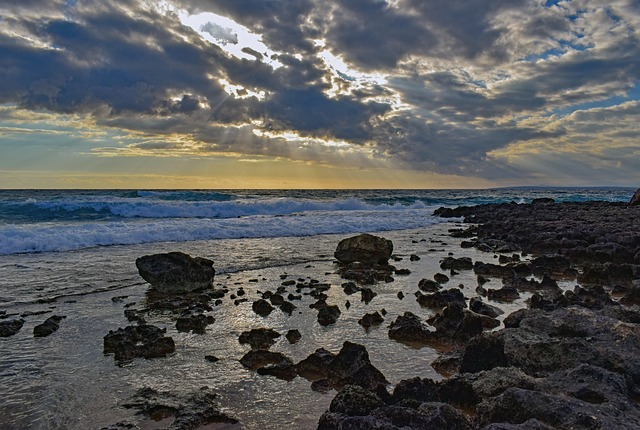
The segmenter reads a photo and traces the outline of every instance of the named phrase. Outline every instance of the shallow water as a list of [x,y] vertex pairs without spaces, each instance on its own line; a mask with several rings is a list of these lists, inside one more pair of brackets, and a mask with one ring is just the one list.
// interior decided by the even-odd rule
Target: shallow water
[[[2,258],[0,286],[0,309],[8,314],[52,311],[48,314],[25,316],[26,324],[16,336],[0,339],[2,354],[0,358],[0,428],[58,429],[96,429],[124,420],[140,422],[141,428],[163,428],[171,423],[170,417],[160,422],[145,421],[121,405],[139,389],[145,387],[185,394],[207,385],[217,393],[223,410],[241,421],[239,425],[226,428],[264,429],[315,428],[319,417],[327,408],[336,392],[318,393],[310,389],[311,382],[299,377],[289,382],[247,370],[237,361],[250,349],[237,341],[241,332],[254,328],[270,327],[283,334],[291,328],[302,332],[302,340],[293,346],[282,336],[270,350],[282,352],[296,363],[321,347],[337,353],[345,340],[365,345],[373,365],[383,372],[392,385],[404,379],[416,376],[441,379],[430,365],[439,353],[430,347],[416,348],[388,339],[388,325],[407,310],[427,319],[433,311],[418,306],[414,296],[419,280],[441,272],[439,261],[451,251],[456,257],[468,256],[475,260],[494,261],[494,255],[458,247],[460,239],[451,239],[446,233],[454,224],[442,224],[419,229],[388,232],[379,234],[393,240],[396,254],[404,259],[393,264],[399,268],[409,268],[412,273],[372,287],[378,294],[368,305],[361,302],[359,293],[348,297],[339,285],[343,282],[335,272],[332,254],[337,243],[345,235],[323,235],[303,238],[237,239],[104,247],[71,252],[13,255]],[[148,285],[138,275],[134,264],[135,258],[142,255],[176,250],[212,258],[218,271],[215,284],[228,287],[231,291],[211,313],[217,319],[203,335],[177,332],[171,315],[155,314],[147,318],[148,323],[167,328],[167,333],[176,342],[176,352],[169,357],[149,360],[137,359],[126,366],[117,366],[112,355],[103,354],[103,337],[108,331],[130,325],[123,313],[125,306],[141,309],[147,300]],[[327,303],[339,305],[342,314],[336,324],[324,328],[316,322],[317,312],[307,306],[316,301],[308,295],[293,303],[299,308],[289,317],[276,308],[268,317],[260,317],[251,310],[251,301],[259,298],[258,291],[276,290],[284,273],[292,279],[314,279],[332,284]],[[52,314],[65,315],[58,331],[46,338],[33,338],[32,329]],[[463,291],[468,298],[475,296],[476,278],[471,270],[452,277],[446,288],[465,284]],[[383,308],[388,312],[382,325],[366,331],[357,322],[363,315]],[[250,301],[235,307],[228,296],[243,286]],[[509,312],[523,306],[524,297],[510,305],[498,304]],[[203,358],[207,353],[219,357],[220,361],[212,364]],[[500,281],[492,281],[487,287],[500,288]],[[417,254],[422,260],[410,261],[409,254]],[[399,290],[406,296],[402,301],[397,296]],[[112,301],[116,296],[127,296],[120,301]],[[293,285],[287,292],[296,292]],[[352,307],[345,308],[348,299]]]

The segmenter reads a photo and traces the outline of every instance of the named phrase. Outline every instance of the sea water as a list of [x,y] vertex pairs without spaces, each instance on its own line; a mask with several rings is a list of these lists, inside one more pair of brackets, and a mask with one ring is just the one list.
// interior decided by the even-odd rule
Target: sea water
[[[300,378],[289,382],[247,371],[237,361],[248,349],[236,341],[241,331],[268,326],[283,333],[295,327],[304,334],[300,344],[290,345],[282,337],[272,349],[284,353],[296,362],[321,347],[337,352],[345,339],[366,345],[373,364],[385,374],[392,384],[412,376],[439,378],[429,365],[437,356],[437,351],[403,345],[388,339],[386,326],[406,310],[428,318],[412,296],[418,281],[437,272],[439,259],[451,252],[489,261],[493,257],[474,250],[462,250],[446,234],[445,220],[432,216],[436,207],[502,202],[526,203],[535,198],[550,197],[560,201],[628,201],[634,190],[622,188],[570,189],[546,188],[516,188],[491,190],[241,191],[175,190],[88,191],[84,190],[0,190],[0,319],[23,318],[26,324],[16,336],[0,339],[0,428],[100,428],[119,421],[139,422],[140,418],[121,406],[138,389],[145,387],[185,394],[206,385],[218,392],[222,409],[241,420],[240,428],[313,428],[335,393],[323,394],[310,390],[310,382]],[[216,319],[204,335],[177,333],[172,315],[158,315],[148,322],[166,328],[176,342],[176,353],[164,359],[136,360],[128,366],[116,366],[112,356],[102,354],[102,337],[110,330],[129,325],[123,314],[124,306],[144,308],[148,286],[136,272],[135,259],[144,254],[179,251],[215,260],[216,284],[232,289],[243,285],[252,301],[259,297],[259,291],[276,290],[283,273],[293,278],[315,278],[332,285],[328,302],[338,304],[343,312],[337,324],[327,327],[318,326],[306,296],[291,317],[277,311],[265,319],[252,313],[250,302],[235,306],[228,300],[212,312]],[[376,233],[394,240],[395,253],[405,258],[398,267],[411,268],[412,274],[375,287],[379,295],[368,305],[343,294],[331,255],[339,239],[361,232]],[[32,328],[52,314],[66,316],[59,331],[46,338],[33,338]],[[384,308],[389,314],[381,328],[366,331],[356,323],[363,314]],[[466,284],[465,296],[473,296],[473,273],[460,274],[453,285]],[[223,358],[213,365],[202,358],[209,353]],[[167,423],[142,422],[143,428],[162,428]],[[410,263],[408,257],[413,252],[422,260]],[[401,302],[396,296],[400,290],[407,296]],[[353,303],[348,310],[344,305],[346,299]]]

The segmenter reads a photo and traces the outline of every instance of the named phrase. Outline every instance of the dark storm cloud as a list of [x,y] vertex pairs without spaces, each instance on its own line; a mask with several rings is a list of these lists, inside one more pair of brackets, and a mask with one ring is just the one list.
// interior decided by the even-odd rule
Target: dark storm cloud
[[423,52],[431,49],[436,44],[437,39],[422,23],[421,17],[409,14],[390,7],[386,2],[362,0],[338,0],[335,5],[336,9],[330,21],[327,36],[329,44],[336,52],[345,53],[349,61],[364,69],[391,68],[397,65],[399,60],[417,49]]

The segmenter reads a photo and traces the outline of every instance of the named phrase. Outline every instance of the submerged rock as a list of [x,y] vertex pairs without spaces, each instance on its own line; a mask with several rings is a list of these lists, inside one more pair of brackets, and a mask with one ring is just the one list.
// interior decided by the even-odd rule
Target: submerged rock
[[386,264],[391,256],[393,249],[393,245],[390,240],[380,237],[366,234],[356,236],[341,240],[337,246],[334,256],[340,263],[347,264],[352,263],[357,261],[369,266],[377,264]]
[[144,256],[136,259],[136,265],[140,275],[158,291],[162,293],[170,293],[170,294],[191,292],[211,288],[215,273],[213,266],[213,261],[199,257],[194,258],[181,252],[169,252],[171,253],[156,254]]
[[104,338],[104,353],[115,353],[115,360],[120,361],[128,361],[138,357],[147,358],[153,358],[164,357],[175,351],[175,344],[172,338],[165,336],[166,329],[161,329],[152,325],[139,325],[137,326],[128,326],[124,329],[120,328],[116,331],[110,331]]
[[50,317],[41,324],[35,326],[33,330],[34,337],[44,337],[48,336],[59,329],[59,324],[62,319],[66,318],[66,316],[59,316],[55,315]]
[[277,338],[281,336],[281,334],[274,330],[269,328],[261,328],[257,329],[252,329],[252,330],[243,332],[239,337],[239,342],[242,344],[249,344],[252,349],[268,349],[275,343]]
[[[204,387],[184,397],[167,392],[162,392],[146,387],[137,391],[123,406],[129,409],[136,409],[138,413],[149,420],[158,421],[159,417],[174,417],[169,429],[182,430],[204,428],[216,423],[236,424],[238,420],[222,412],[216,400],[216,395],[208,387]],[[115,426],[110,428],[138,428],[138,426],[128,427]]]
[[0,337],[8,337],[17,334],[22,327],[24,323],[24,319],[13,319],[15,320],[4,321],[0,321]]

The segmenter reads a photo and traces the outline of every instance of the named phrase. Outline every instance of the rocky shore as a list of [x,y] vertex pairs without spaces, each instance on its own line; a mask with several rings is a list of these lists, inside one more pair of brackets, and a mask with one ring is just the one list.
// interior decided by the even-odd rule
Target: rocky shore
[[[380,387],[375,391],[356,386],[347,386],[335,396],[328,411],[320,419],[318,429],[532,429],[621,429],[640,428],[640,307],[640,207],[606,202],[558,203],[545,199],[528,204],[504,204],[440,209],[435,213],[443,217],[463,217],[469,228],[451,230],[451,236],[462,239],[461,247],[472,247],[494,254],[498,264],[446,259],[441,265],[456,270],[473,270],[478,277],[477,297],[467,297],[446,303],[441,315],[449,320],[442,330],[434,320],[435,332],[414,315],[404,315],[391,325],[389,335],[432,343],[449,341],[454,347],[431,365],[452,376],[440,381],[417,377],[402,381],[390,392]],[[462,309],[469,303],[482,303],[486,300],[509,301],[526,292],[532,293],[525,308],[508,315],[501,330],[484,331],[472,317],[485,308],[476,305],[473,313]],[[487,289],[482,286],[489,278],[501,278],[502,289]],[[564,290],[557,285],[560,280],[575,281],[575,288]],[[435,282],[429,287],[437,293],[442,288]]]
[[[7,345],[32,345],[40,351],[62,351],[58,366],[66,366],[75,351],[92,356],[85,361],[96,368],[96,395],[119,392],[116,397],[102,398],[95,410],[103,414],[96,427],[110,430],[143,428],[200,429],[310,428],[329,429],[640,429],[640,207],[621,203],[557,203],[544,198],[529,204],[503,204],[439,209],[435,213],[449,222],[428,228],[344,237],[335,235],[305,239],[320,253],[315,261],[234,273],[214,270],[214,260],[205,252],[166,252],[158,247],[148,255],[129,253],[126,263],[134,268],[130,287],[114,292],[35,304],[28,311],[0,314],[0,335]],[[86,403],[83,386],[76,398]]]

